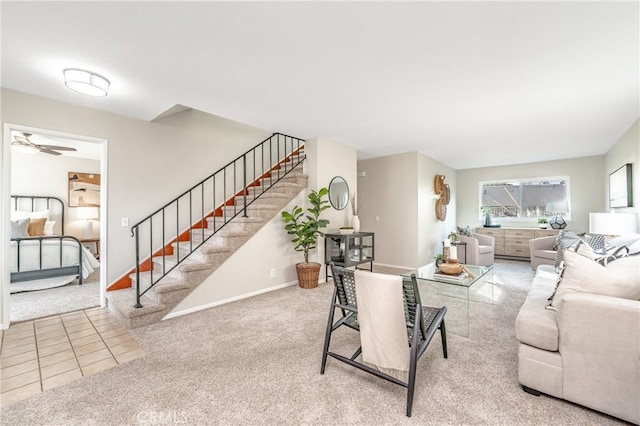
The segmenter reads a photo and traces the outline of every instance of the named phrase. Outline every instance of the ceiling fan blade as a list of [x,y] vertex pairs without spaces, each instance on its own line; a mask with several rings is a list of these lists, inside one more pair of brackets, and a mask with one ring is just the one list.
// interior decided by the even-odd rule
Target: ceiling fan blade
[[76,148],[59,146],[51,145],[35,145],[38,147],[42,149],[48,149],[64,151],[77,151]]
[[40,148],[40,152],[49,154],[54,155],[62,155],[61,153],[53,150],[44,148]]
[[32,143],[26,138],[25,137],[16,135],[14,138],[16,141],[21,143],[24,144],[32,145]]
[[18,146],[31,146],[30,144],[26,143],[17,140],[12,142],[11,141],[11,145]]

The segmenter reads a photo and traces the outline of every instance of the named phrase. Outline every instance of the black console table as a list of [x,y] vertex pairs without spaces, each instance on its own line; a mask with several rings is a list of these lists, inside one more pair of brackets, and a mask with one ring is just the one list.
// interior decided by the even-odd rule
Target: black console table
[[374,232],[359,232],[350,234],[325,234],[325,265],[327,279],[330,275],[328,273],[330,263],[333,262],[336,266],[345,267],[355,266],[366,263],[370,264],[369,270],[373,271],[374,251]]

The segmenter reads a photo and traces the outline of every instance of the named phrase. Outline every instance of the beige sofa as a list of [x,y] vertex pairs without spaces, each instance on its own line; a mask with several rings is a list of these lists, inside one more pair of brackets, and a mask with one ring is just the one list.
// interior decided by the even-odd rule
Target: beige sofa
[[552,247],[556,239],[556,236],[549,236],[529,240],[529,245],[531,262],[531,266],[534,271],[541,265],[555,265],[557,251],[552,249]]
[[516,319],[516,336],[519,342],[518,365],[519,381],[524,390],[535,395],[541,393],[568,400],[634,423],[640,423],[640,301],[582,292],[563,292],[557,311],[546,309],[555,286],[556,275],[553,266],[543,265],[538,268],[530,291]]

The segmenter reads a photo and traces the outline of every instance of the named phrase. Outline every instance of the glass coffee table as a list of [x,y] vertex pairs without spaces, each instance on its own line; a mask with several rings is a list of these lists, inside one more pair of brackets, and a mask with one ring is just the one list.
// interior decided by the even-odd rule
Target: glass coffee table
[[470,302],[476,302],[492,304],[494,299],[493,266],[486,266],[464,265],[474,275],[461,280],[433,275],[437,270],[434,262],[403,275],[409,278],[412,274],[416,275],[422,303],[426,306],[447,306],[445,321],[447,331],[469,338],[469,316]]

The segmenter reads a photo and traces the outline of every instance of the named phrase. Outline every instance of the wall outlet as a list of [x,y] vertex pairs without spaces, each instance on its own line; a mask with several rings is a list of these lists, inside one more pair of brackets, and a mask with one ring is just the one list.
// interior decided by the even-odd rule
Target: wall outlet
[[274,268],[273,267],[270,271],[270,276],[271,278],[275,278],[276,276],[276,269]]
[[129,221],[128,217],[121,217],[121,226],[124,227],[128,227]]

